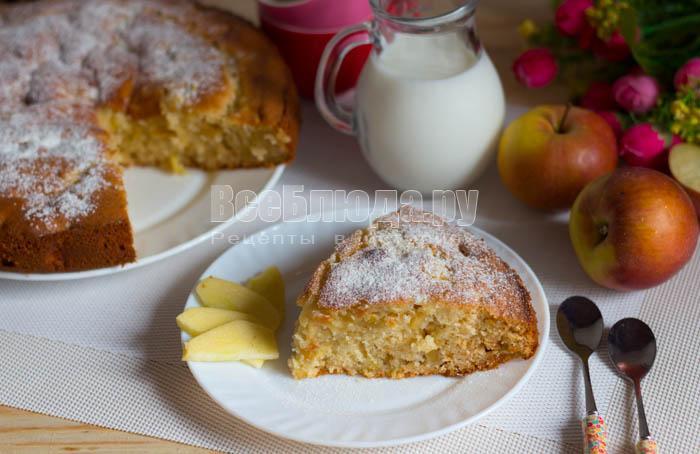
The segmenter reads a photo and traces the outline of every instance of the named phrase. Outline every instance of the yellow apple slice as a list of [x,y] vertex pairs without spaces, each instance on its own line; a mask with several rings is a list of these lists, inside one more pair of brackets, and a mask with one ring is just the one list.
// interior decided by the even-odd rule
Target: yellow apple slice
[[251,314],[235,311],[210,307],[195,307],[187,310],[177,316],[176,321],[179,328],[193,337],[197,336],[216,327],[235,320],[245,320],[264,325],[261,321]]
[[689,144],[679,144],[672,148],[669,158],[669,165],[671,172],[674,177],[684,188],[692,200],[698,214],[700,217],[700,146]]
[[274,308],[268,300],[251,290],[239,284],[214,277],[208,277],[200,282],[196,288],[196,292],[200,300],[204,306],[241,312],[252,315],[257,319],[265,326],[274,330],[279,326],[281,319],[279,312]]
[[215,328],[189,340],[184,346],[183,361],[208,362],[236,361],[247,360],[264,360],[277,359],[279,354],[275,337],[273,331],[263,326],[243,320],[235,320]]
[[241,362],[245,363],[257,369],[259,369],[263,367],[265,360],[242,360]]
[[285,288],[282,276],[278,268],[272,265],[247,281],[245,286],[264,297],[275,307],[282,316],[284,316],[285,310]]

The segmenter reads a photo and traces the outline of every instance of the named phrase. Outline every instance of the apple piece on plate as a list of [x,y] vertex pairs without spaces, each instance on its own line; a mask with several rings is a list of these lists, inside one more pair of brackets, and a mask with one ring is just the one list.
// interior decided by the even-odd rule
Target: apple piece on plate
[[273,265],[248,280],[245,284],[248,288],[254,291],[267,299],[277,310],[283,317],[285,312],[285,290],[283,278],[278,268]]
[[672,148],[669,158],[669,165],[671,172],[674,177],[684,188],[689,195],[694,204],[697,213],[700,217],[700,146],[689,144],[680,144]]
[[259,369],[263,367],[265,360],[242,360],[241,362],[245,363],[257,369]]
[[278,358],[279,354],[274,332],[267,327],[243,320],[236,320],[220,326],[191,339],[185,343],[183,354],[183,361],[208,362],[238,361],[245,360],[269,360]]
[[548,105],[537,107],[518,118],[507,127],[500,140],[498,156],[498,168],[503,183],[516,198],[533,208],[550,211],[562,210],[570,208],[580,191],[591,181],[614,170],[618,163],[617,142],[614,132],[602,117],[591,111],[580,108]]
[[176,321],[179,328],[194,337],[219,326],[234,320],[244,320],[264,325],[266,325],[251,314],[235,311],[210,307],[195,307],[187,310],[177,316]]
[[196,288],[196,292],[201,302],[204,306],[241,312],[252,315],[267,327],[274,330],[279,326],[281,320],[281,316],[268,300],[262,296],[246,287],[236,283],[210,276],[200,282]]
[[618,290],[632,290],[653,287],[667,280],[682,268],[695,252],[699,232],[698,219],[689,197],[678,183],[661,172],[641,167],[623,167],[592,182],[581,192],[573,206],[569,224],[571,241],[580,263],[587,274],[599,285]]

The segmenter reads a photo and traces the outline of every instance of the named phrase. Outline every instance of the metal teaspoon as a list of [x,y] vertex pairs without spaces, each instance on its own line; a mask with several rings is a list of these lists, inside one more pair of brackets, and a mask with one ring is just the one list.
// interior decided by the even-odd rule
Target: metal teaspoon
[[657,445],[649,431],[643,405],[640,382],[653,366],[656,354],[656,339],[651,329],[643,321],[633,318],[626,318],[617,322],[610,330],[608,336],[608,347],[611,360],[619,374],[633,382],[634,386],[638,413],[640,441],[636,444],[636,452],[640,454],[657,454]]
[[598,414],[593,393],[590,377],[588,362],[589,357],[598,347],[602,337],[604,324],[602,316],[597,306],[590,299],[580,296],[574,296],[565,300],[560,306],[557,313],[557,325],[559,333],[565,345],[581,359],[583,366],[585,389],[586,415],[582,421],[584,433],[584,454],[607,454],[607,428],[602,417]]

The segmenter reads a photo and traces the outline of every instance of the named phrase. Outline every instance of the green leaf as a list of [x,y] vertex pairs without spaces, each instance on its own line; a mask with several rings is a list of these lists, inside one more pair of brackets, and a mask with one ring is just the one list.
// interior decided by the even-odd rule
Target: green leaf
[[700,55],[700,0],[678,1],[644,0],[630,0],[631,9],[627,10],[621,17],[621,32],[630,46],[635,59],[644,70],[665,83],[670,83],[676,70],[689,59]]

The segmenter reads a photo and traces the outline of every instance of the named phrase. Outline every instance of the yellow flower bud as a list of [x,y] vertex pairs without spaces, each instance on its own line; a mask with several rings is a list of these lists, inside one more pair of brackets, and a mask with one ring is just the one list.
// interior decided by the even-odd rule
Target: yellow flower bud
[[528,39],[539,31],[537,26],[531,19],[527,19],[522,21],[518,28],[518,32],[524,39]]

